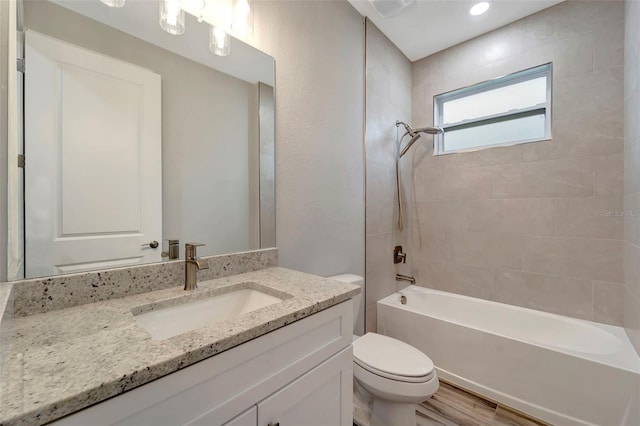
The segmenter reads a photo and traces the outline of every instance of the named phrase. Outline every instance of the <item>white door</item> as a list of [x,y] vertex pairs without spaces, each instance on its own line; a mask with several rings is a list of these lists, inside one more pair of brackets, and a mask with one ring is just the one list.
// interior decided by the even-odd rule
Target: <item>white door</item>
[[352,426],[353,402],[352,392],[353,380],[353,354],[350,346],[263,401],[258,404],[258,426],[269,426],[273,425],[286,426]]
[[104,267],[128,265],[161,259],[161,245],[156,249],[141,246],[154,240],[162,243],[161,185],[161,77],[148,70],[27,30],[25,56],[28,69],[25,73],[25,276],[34,277]]

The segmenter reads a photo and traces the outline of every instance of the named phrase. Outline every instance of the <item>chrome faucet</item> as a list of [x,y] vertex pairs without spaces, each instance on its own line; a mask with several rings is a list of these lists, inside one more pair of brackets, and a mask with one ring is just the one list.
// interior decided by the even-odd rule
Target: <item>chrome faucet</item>
[[185,243],[185,283],[184,290],[197,290],[197,271],[200,270],[209,268],[208,262],[203,260],[199,260],[196,253],[197,247],[206,245],[199,243]]
[[415,284],[416,282],[415,278],[412,276],[408,276],[400,274],[396,274],[396,278],[395,276],[396,281],[406,281],[410,283],[411,284]]

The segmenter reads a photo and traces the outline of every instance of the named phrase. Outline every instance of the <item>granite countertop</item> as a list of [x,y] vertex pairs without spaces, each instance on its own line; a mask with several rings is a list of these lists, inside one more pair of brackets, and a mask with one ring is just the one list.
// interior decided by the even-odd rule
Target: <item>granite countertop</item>
[[[359,287],[277,267],[201,282],[196,292],[186,293],[181,287],[156,291],[13,319],[8,355],[0,383],[0,425],[38,425],[52,421],[161,377],[346,300],[361,292]],[[164,340],[153,340],[137,323],[134,314],[184,302],[185,298],[197,299],[241,288],[256,288],[286,300],[248,313],[232,321],[223,321]]]

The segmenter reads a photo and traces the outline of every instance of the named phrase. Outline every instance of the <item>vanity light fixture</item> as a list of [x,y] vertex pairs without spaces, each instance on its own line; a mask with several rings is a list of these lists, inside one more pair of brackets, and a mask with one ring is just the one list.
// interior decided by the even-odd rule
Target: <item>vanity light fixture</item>
[[483,14],[488,11],[491,5],[490,1],[482,1],[475,4],[470,8],[469,13],[470,15],[474,16],[478,16]]
[[161,28],[170,34],[175,35],[179,35],[185,33],[185,12],[181,8],[178,0],[160,0],[159,7],[160,20],[159,21]]
[[[159,23],[161,28],[168,33],[174,35],[182,35],[185,31],[185,12],[181,6],[181,1],[191,2],[187,6],[197,11],[202,11],[206,5],[206,0],[159,0]],[[233,7],[231,27],[233,31],[240,35],[247,35],[253,33],[252,20],[252,14],[249,0],[233,0]],[[214,25],[210,25],[209,34],[209,48],[212,53],[219,56],[226,56],[230,54],[230,36],[222,27]],[[111,7],[123,7],[126,0],[99,0],[103,3]],[[196,16],[199,22],[202,22],[202,15]],[[190,14],[195,12],[190,9]]]
[[206,0],[181,0],[181,4],[185,5],[186,9],[190,12],[188,12],[196,17],[198,23],[202,23],[204,20],[203,16],[203,12],[206,6]]
[[221,56],[227,56],[230,52],[230,36],[222,28],[212,25],[211,24],[209,34],[209,47],[210,51],[216,55]]
[[253,33],[253,14],[248,0],[233,0],[233,5],[231,29],[235,33],[241,36],[249,35]]
[[110,7],[117,8],[123,7],[125,4],[125,0],[100,0],[102,3]]
[[206,5],[206,1],[204,0],[182,0],[182,3],[189,8],[198,11],[200,11],[204,9]]

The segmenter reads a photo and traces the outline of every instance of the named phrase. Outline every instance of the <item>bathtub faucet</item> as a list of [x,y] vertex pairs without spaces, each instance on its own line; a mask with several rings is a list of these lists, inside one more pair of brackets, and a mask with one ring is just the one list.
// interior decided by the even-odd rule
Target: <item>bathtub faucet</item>
[[416,282],[415,278],[413,276],[409,276],[400,274],[396,274],[396,278],[395,276],[396,281],[406,281],[410,283],[411,284],[415,284]]

